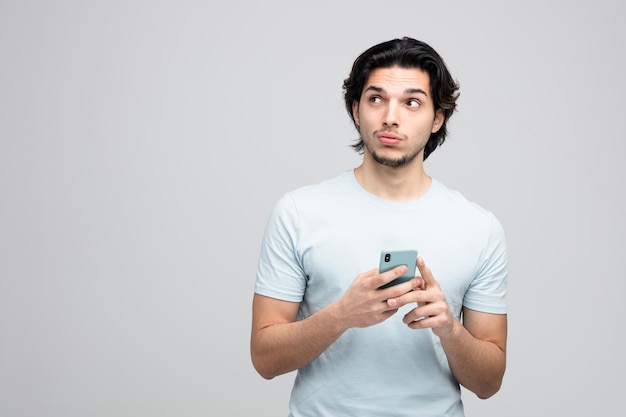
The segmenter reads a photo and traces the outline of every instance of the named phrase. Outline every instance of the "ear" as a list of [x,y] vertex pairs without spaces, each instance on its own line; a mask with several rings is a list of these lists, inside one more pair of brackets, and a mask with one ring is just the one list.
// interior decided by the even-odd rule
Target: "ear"
[[443,109],[439,109],[437,110],[436,110],[432,128],[431,133],[435,133],[436,132],[440,129],[443,124],[445,117],[445,115]]
[[355,122],[357,126],[360,126],[359,113],[359,104],[357,101],[353,101],[352,106],[352,114]]

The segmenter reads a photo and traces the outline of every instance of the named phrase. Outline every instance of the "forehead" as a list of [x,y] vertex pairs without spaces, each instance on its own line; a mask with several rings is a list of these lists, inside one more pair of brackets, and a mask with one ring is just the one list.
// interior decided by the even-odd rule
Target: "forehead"
[[376,87],[381,88],[385,91],[391,93],[402,93],[407,91],[419,89],[430,95],[430,80],[427,72],[419,68],[405,68],[395,66],[388,68],[377,68],[371,72],[364,86],[364,91],[370,87]]

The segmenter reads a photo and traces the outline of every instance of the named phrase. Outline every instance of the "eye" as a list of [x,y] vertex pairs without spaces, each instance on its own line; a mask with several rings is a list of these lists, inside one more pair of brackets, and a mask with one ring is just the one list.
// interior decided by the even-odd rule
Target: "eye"
[[410,107],[415,108],[419,107],[422,104],[416,99],[411,99],[407,101],[407,105]]
[[371,96],[369,99],[370,102],[373,103],[378,103],[382,102],[382,101],[381,97],[377,96]]

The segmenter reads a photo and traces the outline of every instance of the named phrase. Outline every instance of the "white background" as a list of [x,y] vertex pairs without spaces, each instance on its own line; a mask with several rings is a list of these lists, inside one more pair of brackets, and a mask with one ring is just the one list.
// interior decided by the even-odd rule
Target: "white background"
[[261,235],[271,207],[285,191],[328,178],[357,165],[361,159],[348,147],[356,136],[342,103],[341,86],[356,55],[375,43],[406,35],[426,41],[441,53],[461,87],[459,110],[451,119],[449,140],[425,163],[429,173],[495,213],[506,229],[510,255],[508,368],[501,392],[485,402],[464,391],[467,416],[585,416],[616,413],[623,408],[624,343],[623,339],[625,140],[623,121],[625,110],[624,4],[618,1],[334,1],[330,2],[267,1],[1,1],[0,12],[0,415],[8,417],[53,416],[285,416],[293,373],[266,382],[254,372],[249,357],[250,307]]

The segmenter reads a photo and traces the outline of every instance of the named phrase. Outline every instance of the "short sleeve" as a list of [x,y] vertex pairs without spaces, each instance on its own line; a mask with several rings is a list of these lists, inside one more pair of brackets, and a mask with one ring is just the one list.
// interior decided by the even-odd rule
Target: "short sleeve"
[[302,301],[306,285],[306,277],[297,248],[298,238],[298,210],[292,197],[288,192],[276,204],[270,214],[263,236],[256,276],[255,292],[262,295],[287,301],[296,302]]
[[506,299],[508,272],[508,261],[505,234],[501,225],[497,219],[490,213],[490,227],[486,243],[479,262],[476,276],[471,283],[464,297],[463,305],[471,309],[484,312],[498,314],[506,314],[507,310],[507,303]]

